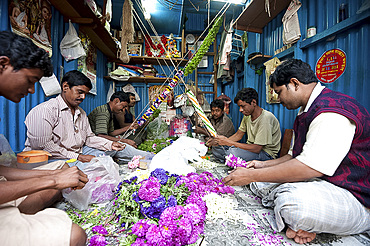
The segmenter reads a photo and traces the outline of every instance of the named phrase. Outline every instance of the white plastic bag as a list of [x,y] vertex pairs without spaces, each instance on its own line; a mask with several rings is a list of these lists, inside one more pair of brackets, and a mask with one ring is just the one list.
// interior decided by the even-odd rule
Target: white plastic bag
[[292,0],[287,10],[282,19],[283,25],[283,43],[287,45],[287,44],[291,44],[295,42],[300,39],[301,35],[299,23],[299,20],[297,12],[301,6],[302,5],[300,1],[298,0]]
[[112,158],[108,156],[104,156],[102,157],[96,157],[91,160],[86,166],[83,171],[89,178],[88,182],[83,189],[79,190],[72,191],[71,189],[67,189],[63,190],[63,197],[75,207],[80,210],[86,210],[89,204],[96,203],[101,203],[114,198],[114,191],[121,179],[119,175],[119,169],[118,165],[114,162]]
[[66,61],[70,61],[71,60],[76,59],[82,56],[86,56],[85,50],[84,49],[81,43],[81,41],[77,34],[77,33],[71,21],[69,21],[69,28],[66,34],[62,40],[60,44],[60,48],[62,56],[64,57]]
[[130,84],[125,85],[122,89],[122,91],[127,92],[125,93],[130,92],[134,94],[135,94],[135,98],[136,102],[140,101],[140,98],[134,87]]
[[52,76],[48,77],[42,77],[39,82],[41,85],[42,89],[43,89],[45,94],[47,97],[50,96],[58,94],[62,93],[61,92],[61,88],[59,83],[54,73]]
[[150,164],[150,171],[154,170],[157,168],[162,168],[171,173],[181,175],[185,175],[192,172],[196,171],[194,167],[187,165],[189,161],[193,162],[198,161],[198,162],[202,161],[201,156],[204,156],[207,152],[208,148],[197,139],[184,136],[181,136],[169,146],[165,148],[156,154],[153,158]]

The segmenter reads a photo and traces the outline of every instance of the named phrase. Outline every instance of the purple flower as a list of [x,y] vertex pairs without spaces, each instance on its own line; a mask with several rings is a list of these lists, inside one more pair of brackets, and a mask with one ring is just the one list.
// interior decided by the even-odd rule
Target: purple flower
[[142,184],[140,188],[139,189],[138,194],[140,198],[140,199],[152,202],[155,199],[160,196],[160,189],[161,185],[158,180],[158,179],[154,177],[150,177],[149,179],[142,181]]
[[161,234],[162,237],[166,239],[171,239],[176,233],[177,228],[176,221],[171,219],[167,220],[160,219],[158,223],[159,223],[159,230]]
[[161,220],[174,220],[179,218],[185,211],[184,207],[178,205],[174,207],[169,207],[164,210],[160,217]]
[[143,237],[145,236],[148,229],[150,225],[147,220],[139,220],[138,222],[133,225],[132,229],[132,233],[138,236],[139,237]]
[[94,203],[100,203],[104,201],[110,200],[114,198],[114,194],[113,192],[114,188],[114,184],[110,184],[106,183],[99,186],[92,191],[91,200]]
[[171,194],[168,198],[167,203],[167,207],[173,207],[177,205],[177,201],[175,197],[172,195]]
[[99,225],[98,226],[94,226],[92,229],[93,234],[94,233],[98,233],[102,235],[108,235],[108,232],[107,231],[103,226]]
[[158,168],[153,171],[152,171],[150,176],[152,177],[156,177],[160,182],[163,186],[164,185],[167,183],[169,177],[168,176],[168,172],[161,168]]
[[144,205],[141,205],[141,212],[150,218],[155,218],[159,219],[160,217],[160,216],[166,207],[166,199],[164,196],[160,196],[154,200],[149,207],[145,207]]
[[198,205],[194,204],[188,204],[185,207],[185,211],[186,209],[187,213],[186,217],[189,217],[191,220],[193,224],[197,224],[200,222],[205,220],[205,214],[203,214],[203,212],[199,207]]
[[132,195],[132,200],[136,201],[138,204],[140,200],[140,198],[137,191],[135,191]]
[[158,226],[154,224],[151,224],[146,234],[146,238],[148,242],[153,244],[156,245],[169,245],[169,242],[162,237],[160,230]]
[[193,244],[194,243],[198,240],[199,235],[200,235],[204,233],[204,224],[203,222],[196,225],[193,225],[193,227],[192,234],[191,234],[187,243],[189,244]]
[[108,244],[106,241],[104,236],[98,235],[93,235],[95,236],[91,237],[90,241],[89,246],[104,246]]
[[176,183],[180,180],[180,176],[176,174],[171,174],[170,178],[175,177],[176,179]]
[[194,193],[192,194],[187,198],[186,203],[187,204],[194,204],[198,205],[198,206],[201,210],[203,214],[206,214],[207,212],[207,208],[206,204],[198,194]]
[[130,178],[130,180],[124,180],[123,182],[127,183],[128,184],[135,184],[138,178],[136,177],[138,176],[133,176],[135,177]]
[[192,230],[192,222],[188,218],[182,217],[177,223],[178,226],[176,235],[179,237],[181,244],[182,245],[186,245],[190,236],[191,236]]

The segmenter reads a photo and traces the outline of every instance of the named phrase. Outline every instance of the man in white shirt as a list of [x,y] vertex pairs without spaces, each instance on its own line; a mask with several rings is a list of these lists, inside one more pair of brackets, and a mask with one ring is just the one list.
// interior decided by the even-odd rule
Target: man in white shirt
[[275,160],[250,162],[246,168],[239,168],[223,179],[227,185],[243,185],[250,184],[251,190],[261,197],[264,205],[274,207],[277,230],[281,231],[287,226],[286,236],[301,244],[309,242],[316,238],[316,233],[330,233],[342,235],[347,235],[359,233],[370,230],[370,150],[369,146],[370,136],[370,116],[366,109],[354,99],[341,93],[332,91],[318,83],[315,74],[307,63],[294,59],[290,59],[279,66],[270,78],[270,85],[279,96],[282,105],[289,109],[296,109],[301,107],[294,124],[295,139],[292,155],[287,155]]

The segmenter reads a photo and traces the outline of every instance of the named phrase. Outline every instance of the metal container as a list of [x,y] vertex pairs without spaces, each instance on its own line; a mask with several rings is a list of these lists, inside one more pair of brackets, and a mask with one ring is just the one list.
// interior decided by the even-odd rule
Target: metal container
[[307,31],[307,38],[309,38],[316,35],[316,27],[312,26],[308,28]]

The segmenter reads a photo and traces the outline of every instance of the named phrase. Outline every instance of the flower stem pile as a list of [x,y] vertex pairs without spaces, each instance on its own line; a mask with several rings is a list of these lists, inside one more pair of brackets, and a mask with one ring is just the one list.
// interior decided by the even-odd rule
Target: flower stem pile
[[173,141],[177,139],[177,137],[170,137],[162,139],[146,140],[138,146],[138,149],[141,150],[150,152],[157,153],[166,147],[173,143]]

